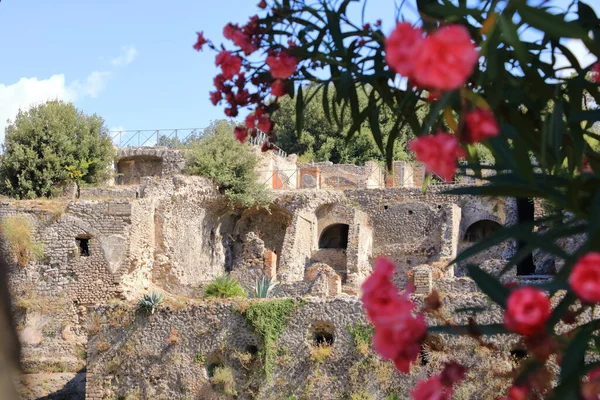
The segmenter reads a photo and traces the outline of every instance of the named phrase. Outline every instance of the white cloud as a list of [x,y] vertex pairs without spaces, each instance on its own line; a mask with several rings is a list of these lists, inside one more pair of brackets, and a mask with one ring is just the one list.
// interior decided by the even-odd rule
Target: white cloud
[[78,81],[74,81],[69,87],[73,90],[80,96],[89,96],[93,98],[97,97],[100,92],[105,89],[107,81],[111,74],[110,72],[106,71],[95,71],[90,73],[83,82]]
[[121,50],[121,54],[117,57],[113,58],[111,62],[113,66],[124,66],[129,64],[133,62],[137,55],[137,50],[132,46],[122,46]]
[[0,84],[0,141],[3,141],[5,128],[7,124],[7,119],[14,120],[19,109],[26,110],[33,106],[44,102],[48,100],[55,99],[67,101],[75,101],[80,98],[85,97],[97,97],[100,92],[105,88],[106,82],[110,75],[110,72],[104,72],[94,71],[87,76],[83,81],[77,81],[67,84],[64,74],[56,74],[47,79],[29,78],[22,78],[18,81],[10,85]]
[[[592,54],[589,51],[580,39],[567,39],[561,43],[570,50],[576,58],[582,68],[586,68],[587,67],[596,61],[596,57]],[[570,61],[562,54],[558,54],[556,58],[555,69],[567,67],[571,65]],[[570,75],[576,71],[572,68],[568,68],[558,72],[557,76],[565,77]]]

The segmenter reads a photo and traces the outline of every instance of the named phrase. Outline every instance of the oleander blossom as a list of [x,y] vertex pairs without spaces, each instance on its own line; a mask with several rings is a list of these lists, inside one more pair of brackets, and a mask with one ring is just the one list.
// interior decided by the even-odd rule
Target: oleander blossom
[[276,97],[281,97],[285,95],[286,93],[285,85],[283,81],[281,79],[277,79],[272,83],[271,88],[271,94]]
[[402,372],[409,372],[411,363],[417,358],[427,329],[422,315],[413,315],[414,305],[408,297],[410,291],[400,295],[396,287],[391,280],[395,267],[393,263],[384,257],[380,257],[376,260],[373,272],[364,283],[362,287],[363,292],[362,299],[367,315],[375,327],[375,332],[373,338],[373,348],[385,359],[393,360],[397,369]]
[[276,79],[287,79],[296,72],[298,62],[297,58],[289,54],[285,51],[280,51],[270,55],[266,59],[266,64],[269,66],[271,75]]
[[592,82],[600,84],[600,62],[596,62],[592,67],[591,69],[591,73],[590,77],[592,81]]
[[230,51],[223,50],[216,56],[215,63],[216,65],[221,67],[223,77],[227,80],[231,79],[240,72],[241,65],[242,59],[238,56],[233,55]]
[[406,77],[416,85],[423,88],[440,90],[444,91],[456,89],[464,84],[473,71],[479,56],[475,46],[467,29],[461,25],[446,25],[423,39],[421,28],[413,28],[409,23],[399,23],[385,42],[386,58],[388,65],[398,73]]
[[600,252],[590,252],[581,257],[576,263],[569,277],[569,282],[570,286],[577,296],[584,301],[592,303],[596,303],[600,302]]
[[545,330],[545,324],[551,313],[551,308],[550,301],[546,294],[540,290],[526,286],[512,291],[507,300],[504,316],[504,325],[510,330],[525,336],[530,336],[543,333]]
[[246,140],[248,135],[248,131],[245,127],[241,126],[238,126],[234,128],[234,135],[237,140],[241,143],[244,143]]
[[478,108],[468,113],[465,118],[465,142],[470,143],[474,143],[482,141],[498,135],[500,130],[494,114],[491,110],[482,109]]
[[600,368],[596,368],[589,372],[587,376],[588,380],[582,384],[581,391],[581,395],[584,400],[597,400],[600,396]]
[[455,362],[450,362],[445,365],[444,369],[440,374],[419,382],[415,388],[411,392],[411,398],[414,400],[451,400],[453,389],[453,384],[462,381],[465,376],[465,368]]
[[385,59],[389,66],[396,72],[404,76],[408,77],[412,75],[414,68],[414,60],[418,51],[419,47],[424,39],[422,30],[418,28],[413,28],[409,22],[403,22],[397,24],[394,30],[385,42]]
[[207,41],[204,37],[203,32],[197,32],[197,40],[193,47],[195,50],[200,51],[202,50],[203,45],[207,43]]
[[445,132],[439,132],[433,135],[423,135],[411,140],[408,144],[409,149],[416,153],[416,159],[424,164],[427,172],[433,172],[448,182],[452,181],[456,172],[456,165],[459,158],[465,156],[464,150],[461,148],[457,138],[453,135]]

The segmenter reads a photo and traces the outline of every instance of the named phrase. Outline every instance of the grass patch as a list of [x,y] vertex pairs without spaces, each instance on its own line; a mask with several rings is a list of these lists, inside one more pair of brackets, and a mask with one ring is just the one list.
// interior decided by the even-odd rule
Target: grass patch
[[333,354],[333,350],[332,346],[325,343],[323,343],[311,348],[311,360],[318,364],[322,363],[326,360]]
[[33,260],[37,260],[43,257],[44,251],[43,245],[35,241],[33,234],[33,226],[31,222],[27,217],[20,215],[11,216],[5,217],[0,224],[0,229],[3,239],[6,241],[11,253],[15,256],[18,266],[23,267]]
[[246,297],[249,295],[237,279],[227,274],[216,278],[205,287],[204,298],[225,298]]
[[270,377],[274,365],[274,361],[277,351],[275,345],[280,336],[288,323],[289,317],[296,305],[293,299],[275,299],[267,301],[256,301],[249,305],[245,310],[244,314],[247,320],[257,333],[261,336],[263,341],[262,352],[264,363],[264,371],[267,378]]
[[365,355],[369,353],[371,346],[374,329],[373,325],[361,324],[357,324],[347,329],[353,338],[354,343],[357,350],[360,354]]
[[235,381],[232,370],[227,367],[218,367],[214,369],[214,373],[211,379],[211,383],[217,390],[226,395],[235,396],[238,394],[235,388]]

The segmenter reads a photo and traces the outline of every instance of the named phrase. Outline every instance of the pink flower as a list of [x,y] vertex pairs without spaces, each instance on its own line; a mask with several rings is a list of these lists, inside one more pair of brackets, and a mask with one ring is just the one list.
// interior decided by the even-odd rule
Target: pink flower
[[597,400],[600,395],[600,368],[596,368],[589,372],[588,375],[589,380],[583,383],[581,389],[581,395],[584,400]]
[[416,153],[417,160],[425,164],[425,167],[428,172],[432,172],[438,175],[447,182],[451,181],[454,177],[456,170],[457,161],[459,157],[464,157],[464,152],[455,136],[444,132],[439,132],[433,135],[426,135],[420,136],[410,141],[408,145],[410,150]]
[[272,77],[278,79],[287,79],[295,72],[297,68],[298,60],[293,56],[284,51],[280,51],[275,55],[269,55],[266,59],[266,64],[269,66]]
[[572,289],[578,297],[584,301],[592,303],[596,303],[600,302],[600,252],[589,252],[579,259],[571,272],[569,279],[569,283]]
[[256,118],[254,114],[249,114],[245,119],[245,126],[249,129],[254,129],[256,126]]
[[258,127],[262,132],[267,133],[271,131],[273,124],[269,117],[264,116],[259,119],[258,123]]
[[396,287],[391,280],[395,267],[394,263],[383,257],[378,257],[373,272],[363,284],[362,289],[363,293],[361,298],[368,317],[376,328],[373,338],[373,347],[383,358],[393,360],[397,369],[402,372],[409,372],[411,363],[417,358],[420,351],[420,346],[427,329],[422,315],[413,316],[414,305],[408,298],[408,294],[400,295]]
[[213,79],[213,83],[215,87],[218,91],[223,91],[225,87],[225,83],[226,79],[223,74],[219,74]]
[[276,97],[281,97],[285,95],[286,93],[285,85],[283,81],[281,79],[277,79],[272,83],[271,88],[271,94]]
[[244,54],[249,55],[253,53],[257,50],[256,46],[251,42],[250,37],[240,30],[236,30],[232,35],[231,40],[237,46],[243,50]]
[[489,110],[479,108],[467,113],[465,120],[465,141],[468,143],[480,142],[489,138],[497,136],[499,133],[499,127],[493,112]]
[[420,381],[411,393],[412,400],[450,400],[453,392],[452,388],[453,384],[464,379],[465,373],[465,368],[453,361],[445,364],[444,369],[440,374],[423,381]]
[[234,128],[234,135],[237,140],[241,143],[243,143],[245,142],[248,135],[248,130],[244,127],[238,126]]
[[597,62],[592,66],[591,71],[591,78],[592,82],[596,83],[600,83],[600,62]]
[[229,23],[224,27],[223,32],[223,36],[227,39],[232,40],[234,34],[239,28],[238,26],[231,23]]
[[417,85],[421,87],[442,90],[453,90],[463,85],[472,73],[479,56],[467,29],[461,25],[448,25],[439,29],[430,36],[426,37],[419,45],[414,61],[412,77]]
[[417,385],[411,392],[411,398],[414,400],[450,400],[452,393],[452,389],[442,385],[441,380],[439,374],[426,380],[420,381]]
[[194,45],[193,48],[198,51],[199,51],[202,49],[203,45],[207,43],[207,40],[204,38],[203,33],[204,32],[197,32],[197,41]]
[[545,324],[551,313],[550,301],[544,292],[531,287],[523,287],[513,291],[508,297],[504,317],[504,324],[508,329],[525,336],[530,336],[544,332],[545,328]]
[[209,93],[210,97],[210,100],[213,105],[217,105],[222,98],[222,94],[219,92],[214,91],[216,92],[211,92]]
[[240,72],[242,60],[240,57],[232,55],[230,51],[222,50],[216,57],[216,65],[221,67],[225,79],[231,79]]
[[397,23],[395,29],[385,41],[385,59],[389,66],[396,72],[407,77],[411,76],[413,72],[415,64],[414,62],[420,47],[423,41],[422,30],[418,28],[413,28],[409,22]]

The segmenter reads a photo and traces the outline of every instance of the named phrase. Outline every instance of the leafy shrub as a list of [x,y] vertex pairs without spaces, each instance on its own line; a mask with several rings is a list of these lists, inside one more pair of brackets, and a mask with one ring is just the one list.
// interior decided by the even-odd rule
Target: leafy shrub
[[279,284],[273,279],[268,278],[265,274],[261,277],[256,279],[255,285],[249,292],[249,298],[264,298],[273,297],[279,292],[280,288]]
[[24,216],[10,216],[3,219],[0,225],[3,238],[6,242],[11,252],[15,256],[19,266],[24,267],[29,261],[39,259],[43,256],[44,249],[42,244],[35,241],[32,232],[32,224],[30,220]]
[[212,385],[219,389],[223,394],[234,396],[238,394],[235,388],[235,381],[232,370],[229,367],[220,366],[214,369],[214,374],[211,379]]
[[234,125],[226,121],[215,121],[208,129],[208,135],[204,138],[192,142],[186,153],[186,172],[195,175],[200,175],[211,179],[218,185],[219,189],[228,199],[231,203],[242,207],[265,206],[269,204],[270,200],[265,186],[257,182],[258,176],[256,169],[259,164],[259,157],[250,145],[239,143],[233,136]]
[[138,308],[151,314],[153,314],[158,306],[163,302],[163,296],[158,293],[154,292],[150,294],[145,294],[140,301],[138,305]]
[[247,292],[236,278],[232,277],[228,274],[226,274],[216,278],[205,287],[204,298],[224,298],[247,297]]
[[114,148],[103,119],[96,115],[89,116],[78,110],[72,104],[59,101],[49,101],[43,104],[33,107],[27,111],[19,111],[14,121],[7,126],[4,144],[4,153],[0,160],[1,189],[7,194],[16,198],[25,199],[40,197],[49,197],[60,194],[62,185],[72,180],[79,184],[96,184],[108,177],[108,167],[114,157]]

